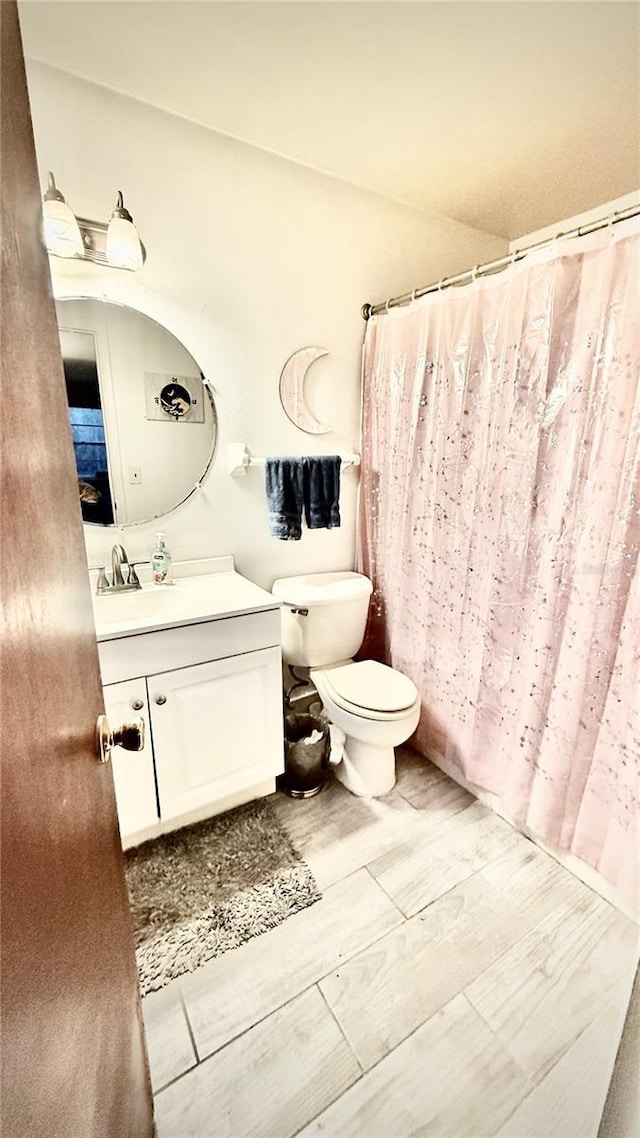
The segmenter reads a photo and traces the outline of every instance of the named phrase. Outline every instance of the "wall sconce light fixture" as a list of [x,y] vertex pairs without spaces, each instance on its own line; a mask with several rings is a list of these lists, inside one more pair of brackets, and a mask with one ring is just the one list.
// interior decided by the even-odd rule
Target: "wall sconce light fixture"
[[141,243],[131,215],[124,206],[122,192],[118,191],[116,206],[112,214],[107,228],[106,245],[106,257],[109,264],[134,271],[138,270],[142,267],[144,259]]
[[48,178],[48,188],[44,195],[43,213],[44,233],[46,246],[49,252],[57,256],[66,257],[83,256],[83,241],[77,219],[56,186],[53,174],[49,171]]
[[53,174],[48,172],[48,189],[45,193],[43,209],[45,245],[51,255],[87,260],[97,264],[133,271],[140,270],[146,259],[146,251],[139,237],[131,215],[124,206],[122,192],[118,191],[116,205],[108,224],[79,217],[74,214],[56,186]]

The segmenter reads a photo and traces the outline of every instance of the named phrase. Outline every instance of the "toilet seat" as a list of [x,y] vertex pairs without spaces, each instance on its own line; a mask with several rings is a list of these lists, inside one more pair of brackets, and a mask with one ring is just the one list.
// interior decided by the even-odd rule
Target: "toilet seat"
[[361,661],[327,669],[318,669],[328,694],[338,707],[365,718],[387,720],[402,718],[414,705],[418,697],[417,689],[408,677],[392,668],[375,661]]

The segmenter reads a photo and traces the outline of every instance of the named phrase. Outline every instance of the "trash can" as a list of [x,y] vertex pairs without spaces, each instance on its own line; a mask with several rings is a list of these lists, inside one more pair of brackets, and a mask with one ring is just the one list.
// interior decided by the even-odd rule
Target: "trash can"
[[319,793],[323,786],[329,753],[329,735],[328,724],[323,714],[319,703],[315,703],[305,711],[296,711],[286,710],[285,715],[285,769],[282,781],[282,789],[291,796],[297,798],[307,798]]

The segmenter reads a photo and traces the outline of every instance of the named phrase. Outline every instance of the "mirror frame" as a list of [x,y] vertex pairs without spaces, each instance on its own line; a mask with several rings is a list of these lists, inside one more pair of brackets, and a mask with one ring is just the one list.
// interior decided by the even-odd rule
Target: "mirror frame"
[[[117,521],[107,524],[87,521],[83,517],[83,526],[90,526],[92,531],[107,532],[149,525],[167,517],[182,506],[200,490],[210,471],[216,454],[219,434],[218,412],[214,398],[214,387],[206,377],[203,381],[203,387],[209,399],[215,426],[214,438],[206,465],[197,482],[181,500],[164,512],[137,521],[121,522]],[[103,290],[92,292],[89,287],[83,293],[78,290],[78,281],[75,288],[60,288],[52,279],[54,307],[56,314],[56,329],[59,328],[55,303],[67,301],[90,300],[105,303],[132,310],[146,317],[164,329],[169,335],[173,336],[192,357],[201,375],[205,375],[198,362],[182,339],[166,324],[150,313],[147,308],[136,303],[106,294]]]

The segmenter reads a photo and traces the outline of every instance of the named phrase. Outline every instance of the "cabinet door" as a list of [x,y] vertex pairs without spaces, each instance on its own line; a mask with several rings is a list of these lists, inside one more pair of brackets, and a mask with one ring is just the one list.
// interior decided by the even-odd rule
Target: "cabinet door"
[[273,777],[283,769],[282,700],[281,658],[280,648],[269,648],[148,677],[148,686],[161,817],[165,820],[195,811],[228,795]]
[[105,709],[110,726],[114,728],[135,717],[142,717],[145,722],[145,746],[141,752],[125,751],[118,747],[110,751],[121,836],[124,845],[127,838],[158,823],[157,796],[145,678],[104,686]]

